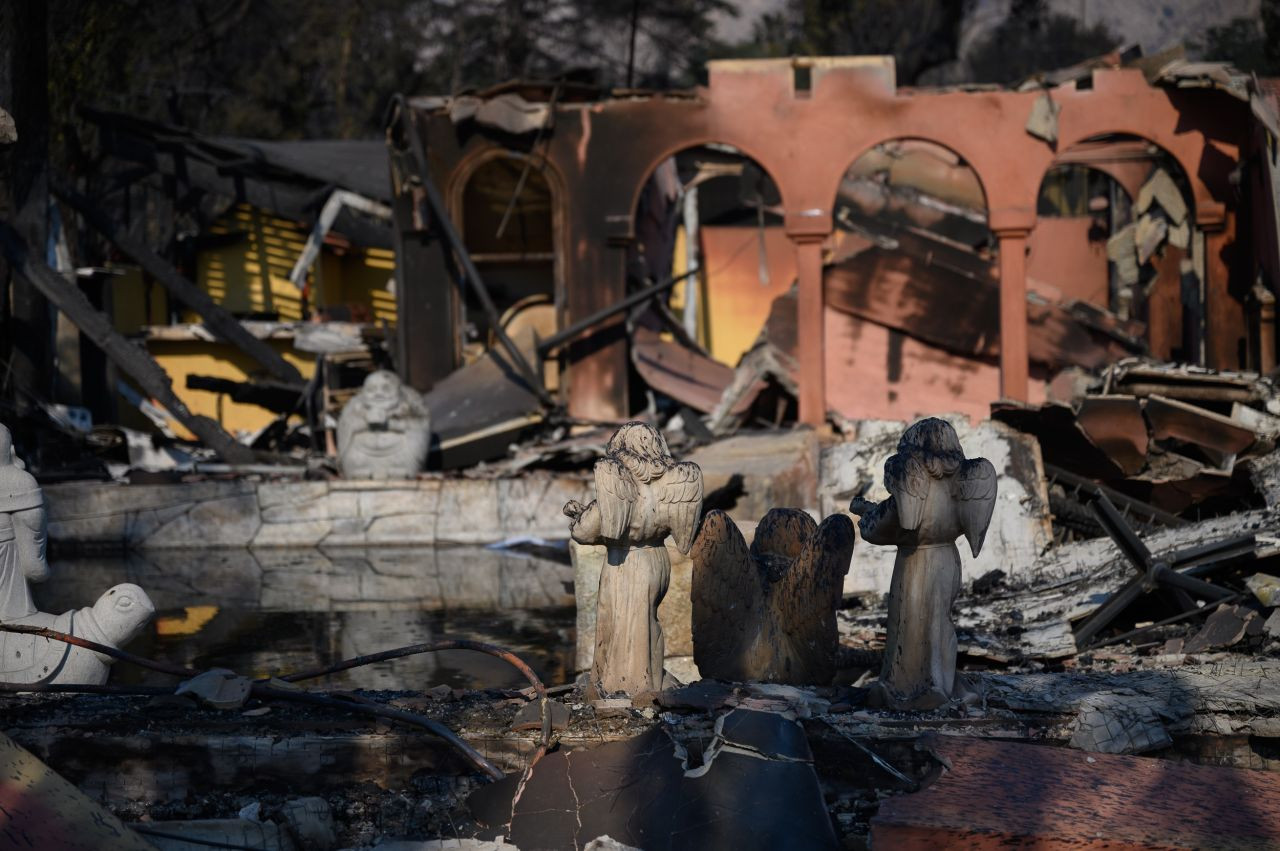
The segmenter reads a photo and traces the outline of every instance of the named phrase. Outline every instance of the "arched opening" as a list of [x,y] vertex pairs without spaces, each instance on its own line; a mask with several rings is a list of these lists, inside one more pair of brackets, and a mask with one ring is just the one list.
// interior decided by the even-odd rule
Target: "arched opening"
[[[635,213],[635,237],[627,261],[631,290],[676,279],[668,295],[655,299],[633,316],[632,360],[645,385],[698,412],[711,414],[736,376],[734,372],[766,336],[776,304],[791,292],[796,278],[795,251],[784,229],[781,193],[775,181],[757,161],[732,145],[711,143],[681,150],[660,162],[643,186]],[[797,413],[794,395],[775,378],[764,378],[732,406],[732,420],[763,420],[771,424],[795,419]],[[790,389],[791,376],[782,376],[780,382]]]
[[936,143],[915,139],[895,139],[878,144],[855,159],[842,176],[833,207],[836,232],[824,270],[826,317],[826,382],[828,406],[847,417],[904,420],[941,412],[960,412],[976,420],[988,415],[990,403],[1000,397],[998,283],[995,242],[989,229],[985,191],[975,170],[958,154]]
[[646,182],[636,209],[636,238],[628,265],[632,283],[657,283],[672,277],[684,277],[673,288],[665,304],[687,336],[716,360],[732,367],[757,337],[774,297],[789,288],[795,277],[793,252],[784,232],[780,192],[774,181],[756,161],[731,145],[713,143],[682,150],[660,163]]
[[1037,201],[1037,223],[1029,238],[1028,288],[1049,300],[1080,302],[1110,312],[1119,323],[1141,322],[1143,327],[1116,325],[1121,335],[1142,334],[1152,354],[1161,359],[1200,362],[1202,357],[1202,288],[1195,270],[1193,197],[1186,175],[1174,157],[1155,144],[1130,134],[1114,134],[1086,140],[1061,152],[1043,178]]
[[[457,201],[463,239],[494,303],[500,323],[533,364],[537,364],[536,344],[556,330],[560,298],[558,240],[553,188],[547,174],[526,156],[505,150],[482,160],[466,178]],[[468,287],[462,308],[464,360],[469,362],[494,344],[494,330],[473,289]],[[555,368],[543,376],[550,390],[556,388]]]

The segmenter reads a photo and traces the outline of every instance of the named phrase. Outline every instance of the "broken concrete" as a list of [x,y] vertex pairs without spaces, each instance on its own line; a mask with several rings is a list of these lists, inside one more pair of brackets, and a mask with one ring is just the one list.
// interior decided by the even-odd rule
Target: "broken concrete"
[[645,848],[728,848],[829,849],[838,847],[802,727],[780,715],[737,709],[717,719],[713,740],[698,767],[691,767],[686,753],[659,727],[635,738],[570,753],[553,751],[536,764],[527,784],[513,776],[472,794],[469,803],[481,824],[504,830],[522,851],[577,847],[604,833],[624,844]]
[[238,548],[367,546],[372,545],[489,544],[519,535],[553,538],[564,536],[563,504],[569,499],[589,497],[586,478],[535,473],[512,479],[448,478],[436,475],[405,482],[345,481],[254,481],[246,479],[159,485],[129,485],[95,482],[56,484],[45,488],[51,539],[61,548],[90,550],[183,548],[193,546]]

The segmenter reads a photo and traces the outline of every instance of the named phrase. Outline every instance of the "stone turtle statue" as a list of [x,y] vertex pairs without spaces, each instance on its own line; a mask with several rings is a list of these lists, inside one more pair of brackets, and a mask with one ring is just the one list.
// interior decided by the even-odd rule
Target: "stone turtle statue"
[[[0,681],[21,684],[47,683],[106,684],[113,658],[90,650],[34,635],[15,633],[0,633]],[[137,585],[126,583],[115,586],[102,595],[94,605],[58,615],[41,612],[7,620],[10,624],[44,627],[114,647],[126,644],[138,634],[154,614],[154,606],[148,595]]]

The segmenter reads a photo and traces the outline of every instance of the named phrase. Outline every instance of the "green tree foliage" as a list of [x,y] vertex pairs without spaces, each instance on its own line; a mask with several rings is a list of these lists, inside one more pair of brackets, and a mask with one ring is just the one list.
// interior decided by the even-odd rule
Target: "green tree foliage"
[[745,56],[832,55],[874,54],[895,56],[898,80],[907,85],[917,84],[925,72],[956,59],[961,25],[965,14],[974,4],[973,0],[791,0],[783,12],[766,15],[757,24],[752,42],[738,47],[722,46],[721,54]]
[[636,85],[688,85],[707,56],[712,13],[732,10],[727,0],[267,0],[51,0],[51,95],[55,117],[70,123],[76,105],[83,104],[179,123],[204,132],[268,138],[372,137],[381,133],[384,108],[392,93],[445,94],[489,86],[513,78],[553,79],[575,69],[604,84],[623,85],[627,79],[633,14],[637,32]]
[[976,46],[968,58],[973,79],[978,82],[1007,84],[1017,82],[1038,72],[1063,68],[1105,53],[1118,46],[1120,39],[1100,23],[1086,28],[1076,19],[1048,11],[1046,0],[1014,0],[1008,17],[988,36]]
[[1236,17],[1225,25],[1207,28],[1203,39],[1194,46],[1206,60],[1227,62],[1242,70],[1256,73],[1262,76],[1280,76],[1280,0],[1263,0],[1259,18]]

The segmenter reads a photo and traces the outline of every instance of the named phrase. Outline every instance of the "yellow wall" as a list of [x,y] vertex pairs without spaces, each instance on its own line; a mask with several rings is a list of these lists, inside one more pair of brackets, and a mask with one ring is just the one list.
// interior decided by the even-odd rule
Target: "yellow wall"
[[167,323],[167,292],[160,284],[150,283],[149,291],[140,268],[132,266],[118,267],[123,274],[110,276],[108,285],[110,289],[110,310],[116,330],[126,335],[137,334],[145,326]]
[[[224,397],[219,411],[219,393],[186,389],[186,376],[193,374],[245,382],[253,374],[261,374],[262,366],[231,345],[219,342],[148,340],[148,350],[171,378],[174,391],[193,413],[207,416],[219,422],[231,433],[255,431],[269,424],[277,416],[265,408],[254,405],[236,403]],[[270,340],[270,344],[301,372],[305,380],[314,373],[314,359],[311,354],[294,350],[290,340]],[[175,422],[175,430],[181,435],[185,430]]]
[[[301,294],[288,279],[289,272],[304,247],[307,235],[304,229],[289,221],[277,218],[247,205],[239,205],[231,210],[210,228],[210,233],[217,235],[243,233],[243,239],[220,247],[201,250],[198,261],[197,283],[216,301],[234,313],[276,312],[283,321],[302,320]],[[199,321],[194,315],[187,321]]]
[[[309,232],[306,227],[244,204],[232,209],[210,228],[211,234],[243,234],[243,239],[199,252],[197,282],[216,301],[236,314],[277,312],[283,322],[303,319],[301,294],[287,278],[304,247]],[[395,300],[386,283],[394,274],[395,263],[394,252],[388,249],[351,247],[340,251],[326,244],[316,265],[308,274],[312,307],[352,304],[366,307],[372,320],[395,323]]]
[[[203,249],[197,259],[197,283],[216,301],[235,314],[277,312],[282,322],[303,320],[301,295],[287,277],[306,243],[308,228],[244,204],[232,209],[210,228],[210,233],[222,235],[243,234],[243,238],[215,248]],[[274,420],[275,414],[259,406],[235,403],[212,392],[186,389],[187,376],[193,374],[242,381],[262,372],[261,367],[230,344],[193,340],[176,341],[149,339],[146,346],[171,379],[174,391],[193,413],[212,417],[233,433],[256,431]],[[308,277],[312,306],[362,305],[370,321],[394,326],[396,318],[395,298],[387,284],[394,275],[395,255],[390,249],[349,247],[341,250],[327,244]],[[143,275],[137,267],[124,267],[124,274],[111,279],[111,309],[116,329],[127,335],[139,334],[146,325],[166,325],[169,300],[165,289],[152,283],[149,314]],[[271,344],[308,379],[314,371],[313,355],[293,350],[290,340],[271,340]],[[121,399],[119,411],[128,424],[140,427],[146,422],[135,416],[129,404]],[[184,310],[181,320],[198,324],[199,316]],[[174,422],[175,432],[186,431]]]

